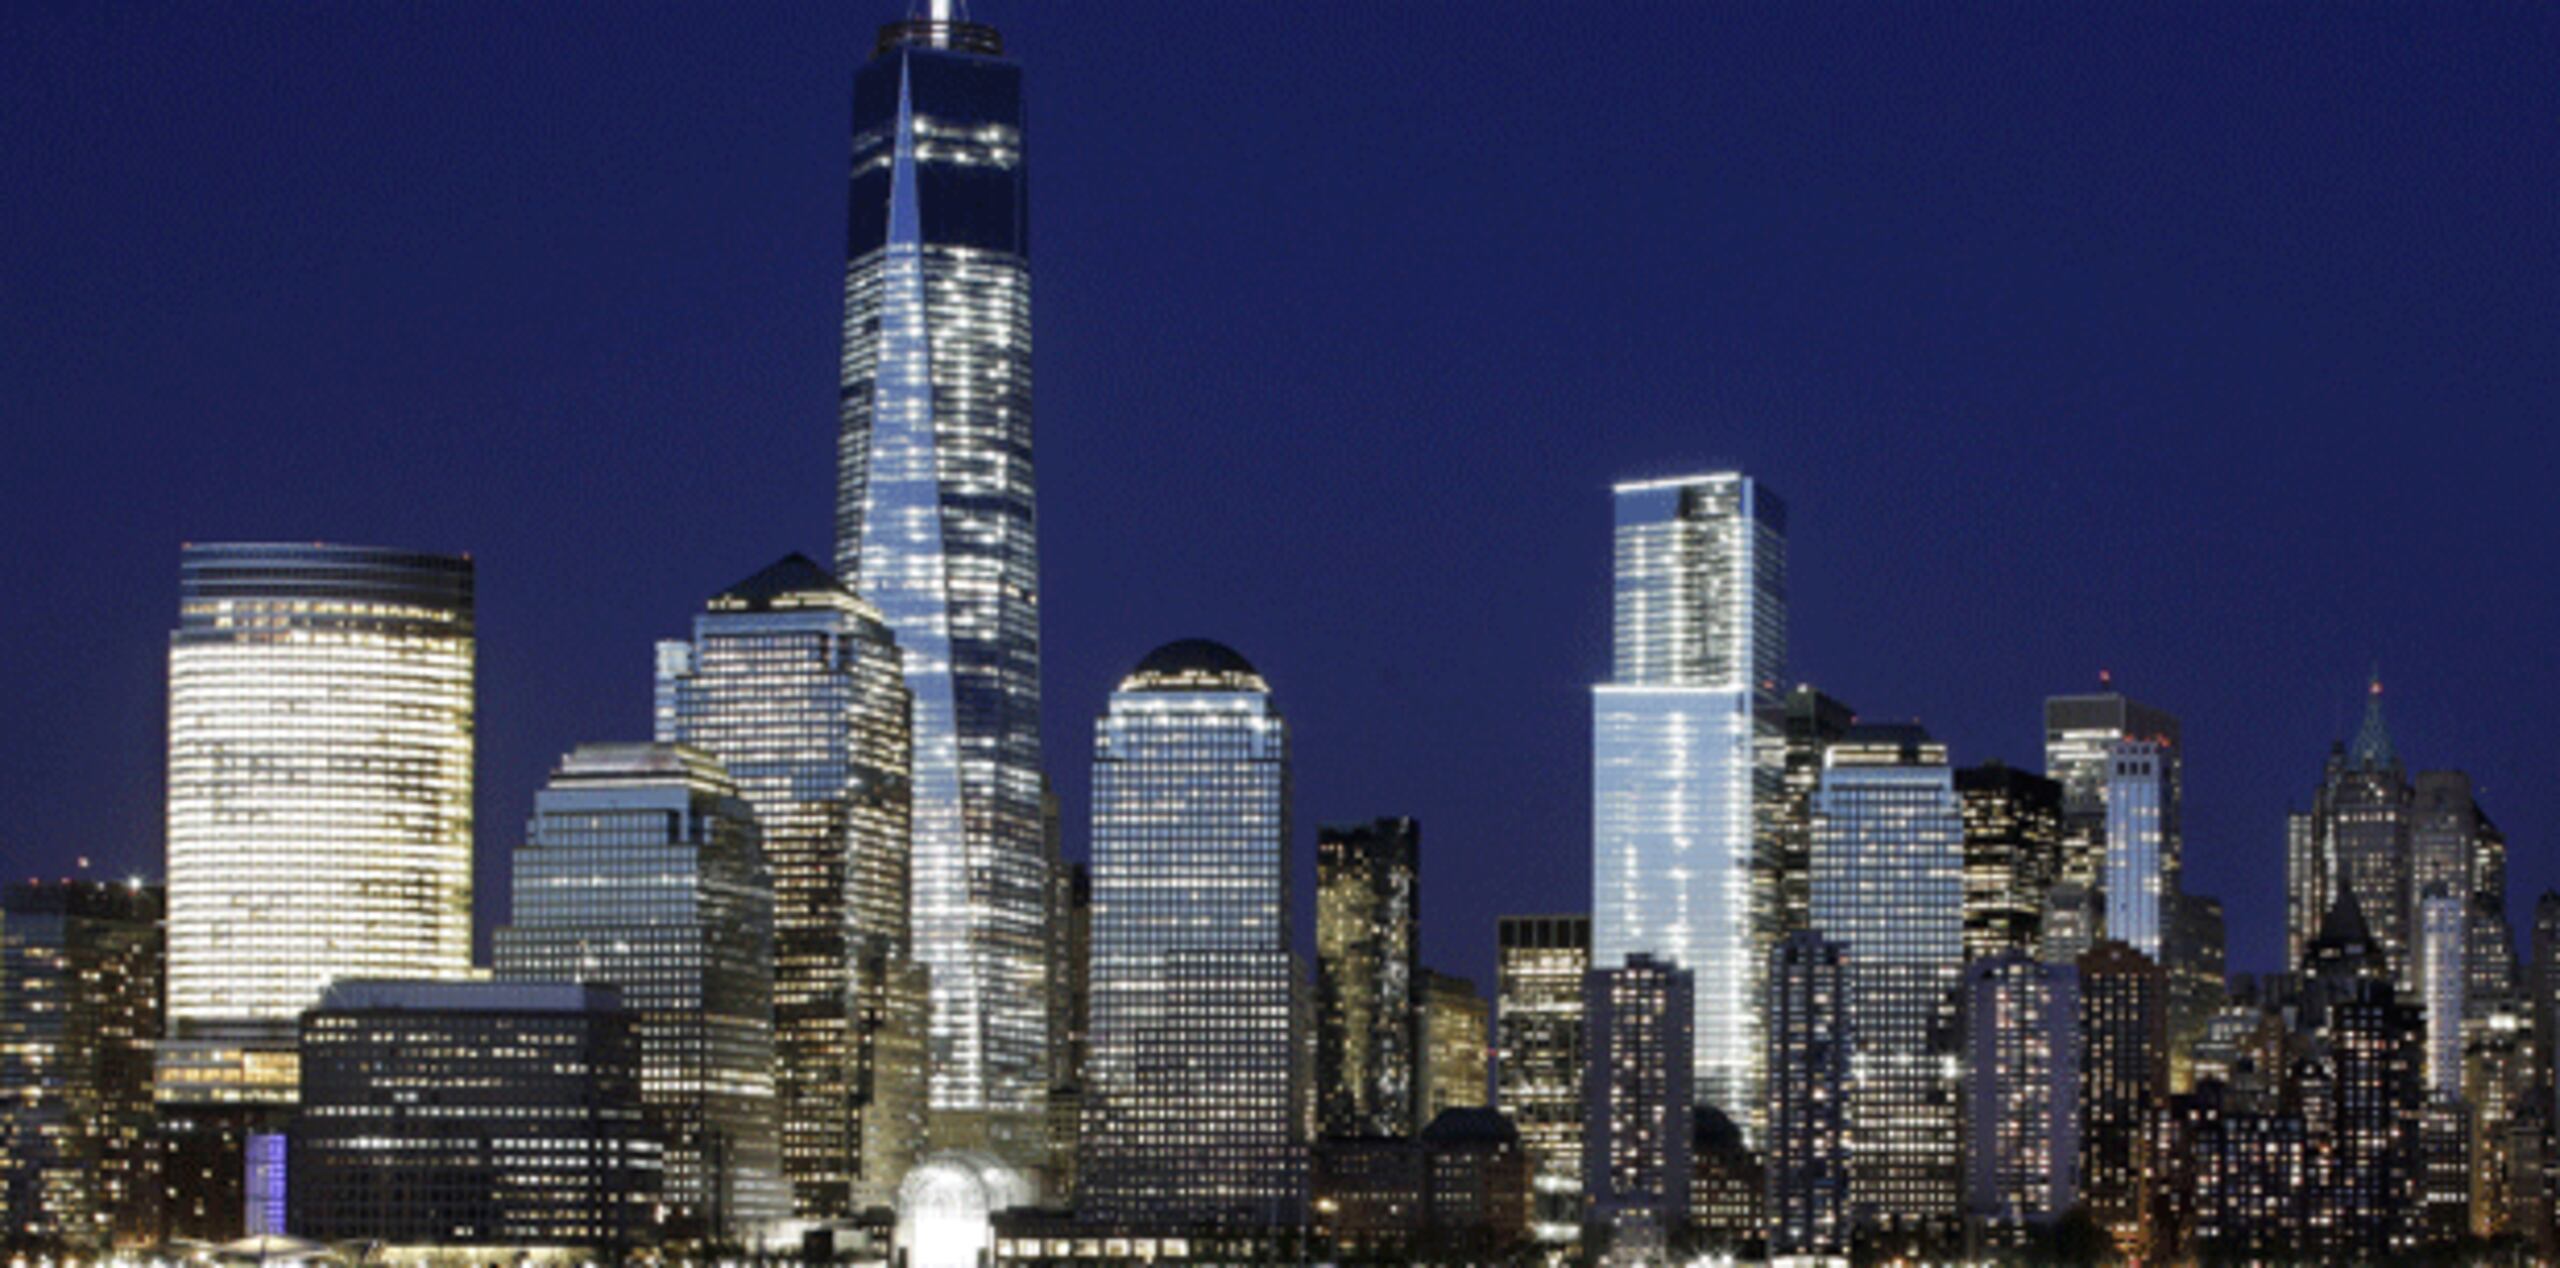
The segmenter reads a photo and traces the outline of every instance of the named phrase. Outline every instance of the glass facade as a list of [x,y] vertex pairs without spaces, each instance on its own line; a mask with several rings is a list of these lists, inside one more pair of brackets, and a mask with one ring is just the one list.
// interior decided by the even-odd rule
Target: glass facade
[[2078,979],[2074,966],[2043,963],[2012,947],[1975,962],[1966,969],[1963,1003],[1966,1214],[1994,1245],[2024,1246],[2028,1230],[2050,1228],[2075,1206],[2078,1197],[2080,1049]]
[[1585,1051],[1582,985],[1590,964],[1590,923],[1587,915],[1503,916],[1497,926],[1496,1107],[1516,1125],[1532,1168],[1532,1232],[1540,1242],[1561,1243],[1579,1239],[1581,1214],[1582,1081]]
[[[2147,740],[2165,748],[2166,765],[2160,777],[2167,783],[2163,801],[2166,829],[2174,835],[2182,787],[2182,771],[2177,759],[2181,725],[2175,716],[2111,691],[2092,694],[2048,697],[2044,707],[2046,775],[2062,784],[2064,819],[2063,882],[2101,890],[2105,883],[2109,793],[2113,778],[2112,759],[2119,741]],[[2175,840],[2170,841],[2170,868],[2175,871]]]
[[1448,1109],[1483,1108],[1488,1102],[1488,1035],[1491,1017],[1487,1003],[1470,980],[1424,969],[1421,978],[1419,1107],[1416,1134]]
[[1861,1225],[1914,1232],[1943,1232],[1957,1214],[1959,1195],[1954,1013],[1963,960],[1964,840],[1961,812],[1945,750],[1917,727],[1860,727],[1832,746],[1814,804],[1813,920],[1821,935],[1845,946],[1851,1050],[1851,1199]]
[[1767,951],[1778,929],[1775,828],[1783,792],[1782,710],[1776,689],[1785,657],[1785,511],[1781,501],[1746,476],[1730,472],[1618,485],[1615,491],[1613,680],[1594,687],[1593,963],[1609,968],[1640,952],[1689,970],[1695,991],[1694,1091],[1757,1139],[1765,1057],[1757,1007]]
[[1096,726],[1092,813],[1092,1025],[1084,1135],[1079,1151],[1079,1211],[1091,1219],[1159,1225],[1292,1223],[1305,1216],[1307,1099],[1289,920],[1289,733],[1264,680],[1232,649],[1195,640],[1160,647],[1120,684]]
[[892,1200],[924,1141],[925,984],[910,941],[910,707],[896,643],[878,612],[810,560],[794,554],[715,596],[696,621],[693,640],[660,645],[658,739],[697,747],[719,759],[754,812],[774,890],[774,1021],[784,1169],[798,1217],[839,1220]]
[[2103,885],[2106,934],[2156,959],[2164,959],[2166,940],[2178,895],[2175,754],[2167,745],[2153,741],[2121,740],[2109,746],[2106,761]]
[[1419,1066],[1421,988],[1419,956],[1419,825],[1411,818],[1391,818],[1358,825],[1328,825],[1319,831],[1317,845],[1317,1088],[1320,1130],[1327,1135],[1410,1136],[1430,1119],[1418,1110],[1423,1073]]
[[2009,948],[2040,955],[2044,912],[2061,867],[2061,788],[2056,781],[1994,762],[1955,771],[1954,782],[1961,801],[1965,833],[1965,940],[1967,959],[1979,959]]
[[460,978],[470,970],[474,689],[473,571],[469,558],[335,545],[206,544],[184,548],[180,623],[171,645],[167,797],[169,1017],[182,1038],[198,1023],[260,1022],[288,1041],[297,1018],[336,977]]
[[931,976],[930,1091],[938,1144],[984,1143],[1023,1166],[1037,1163],[1047,1082],[1045,982],[1048,867],[1042,846],[1038,581],[1032,427],[1028,214],[1021,75],[990,28],[936,20],[892,25],[855,81],[840,418],[836,570],[879,609],[902,649],[913,698],[913,946]]
[[752,812],[718,762],[700,750],[659,744],[592,744],[571,752],[538,795],[526,845],[514,855],[513,922],[495,933],[496,975],[509,982],[600,984],[617,988],[637,1027],[641,1097],[665,1146],[665,1235],[677,1242],[743,1243],[770,1230],[788,1212],[774,1102],[773,899]]

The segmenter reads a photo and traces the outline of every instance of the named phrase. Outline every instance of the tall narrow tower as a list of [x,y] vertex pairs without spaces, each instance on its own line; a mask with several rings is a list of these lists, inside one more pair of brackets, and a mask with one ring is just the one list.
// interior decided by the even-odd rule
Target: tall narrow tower
[[1042,850],[1038,582],[1032,430],[1028,215],[1021,76],[994,28],[936,15],[886,26],[855,84],[841,387],[836,572],[879,608],[903,650],[914,701],[914,953],[931,974],[931,1102],[937,1145],[991,1147],[1020,1163],[1036,1161],[1046,1083],[1045,961],[1046,861]]
[[1777,932],[1773,833],[1784,785],[1778,691],[1785,655],[1785,510],[1779,499],[1746,475],[1726,472],[1615,487],[1613,676],[1594,688],[1594,760],[1592,964],[1613,969],[1642,953],[1687,971],[1695,992],[1694,1094],[1758,1138],[1765,1058],[1759,1008],[1766,957]]

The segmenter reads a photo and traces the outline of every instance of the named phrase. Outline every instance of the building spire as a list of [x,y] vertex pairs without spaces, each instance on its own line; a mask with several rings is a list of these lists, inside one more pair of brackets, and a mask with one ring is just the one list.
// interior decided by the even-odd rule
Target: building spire
[[2380,769],[2397,765],[2397,758],[2382,710],[2383,687],[2377,665],[2370,680],[2365,713],[2351,750],[2351,762],[2356,766],[2369,769]]

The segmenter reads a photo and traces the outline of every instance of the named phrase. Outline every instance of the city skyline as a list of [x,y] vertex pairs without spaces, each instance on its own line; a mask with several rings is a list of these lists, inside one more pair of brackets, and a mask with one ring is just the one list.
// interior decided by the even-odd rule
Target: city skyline
[[[2141,699],[2178,713],[2188,724],[2187,877],[2233,906],[2234,968],[2273,968],[2282,931],[2282,812],[2306,803],[2330,740],[2351,739],[2364,670],[2378,657],[2389,686],[2394,737],[2413,771],[2462,767],[2477,776],[2480,799],[2518,846],[2512,904],[2560,881],[2549,851],[2533,848],[2560,826],[2548,771],[2551,741],[2533,727],[2554,672],[2505,632],[2484,653],[2468,628],[2425,610],[2460,593],[2532,629],[2551,600],[2480,579],[2545,574],[2550,533],[2514,532],[2528,512],[2521,474],[2549,439],[2440,455],[2443,467],[2328,456],[2331,480],[2317,499],[2282,494],[2251,515],[2200,505],[2249,484],[2276,460],[2260,449],[2235,452],[2193,423],[2165,424],[2127,469],[2100,477],[2096,456],[2125,461],[2120,440],[2099,436],[2085,465],[2066,460],[1998,467],[2002,498],[1930,488],[1952,459],[1921,460],[1917,487],[1881,489],[1867,470],[1916,460],[1882,430],[1895,415],[1962,396],[1892,395],[1911,364],[1885,359],[1843,372],[1877,396],[1864,411],[1828,390],[1786,401],[1788,379],[1817,361],[1762,364],[1779,354],[1766,342],[1661,300],[1648,317],[1689,321],[1680,343],[1703,345],[1741,384],[1727,389],[1672,371],[1638,394],[1600,397],[1612,416],[1649,411],[1679,417],[1678,425],[1604,427],[1604,442],[1561,468],[1494,454],[1452,491],[1418,485],[1419,497],[1395,500],[1370,481],[1425,478],[1438,455],[1427,437],[1386,429],[1391,447],[1354,424],[1306,428],[1306,437],[1262,426],[1245,411],[1216,427],[1185,427],[1180,383],[1115,401],[1111,374],[1089,363],[1108,336],[1108,304],[1152,304],[1143,296],[1098,294],[1095,270],[1125,246],[1092,246],[1041,294],[1049,701],[1042,718],[1051,754],[1082,752],[1077,731],[1138,653],[1170,638],[1201,634],[1255,649],[1256,661],[1288,684],[1299,741],[1298,840],[1291,843],[1302,893],[1312,872],[1312,824],[1408,811],[1434,825],[1434,848],[1515,864],[1474,875],[1438,870],[1424,959],[1490,982],[1493,916],[1550,906],[1535,895],[1580,889],[1587,745],[1581,688],[1605,675],[1608,483],[1618,479],[1736,466],[1784,490],[1792,503],[1794,675],[1859,704],[1872,721],[1915,715],[1950,746],[1956,764],[2035,765],[2036,710],[2046,695],[2094,689],[2102,666]],[[35,361],[35,397],[94,435],[37,438],[33,471],[72,473],[90,444],[147,437],[129,469],[96,467],[93,494],[122,501],[136,513],[113,524],[84,504],[42,499],[8,513],[19,540],[43,541],[66,526],[100,539],[78,564],[15,560],[12,591],[92,614],[75,629],[13,632],[6,651],[19,663],[55,666],[30,686],[26,722],[0,738],[0,751],[29,775],[7,797],[17,827],[0,847],[22,875],[71,872],[82,855],[101,873],[158,873],[158,666],[150,658],[168,623],[170,563],[181,540],[315,538],[470,552],[481,568],[477,928],[499,922],[507,833],[520,822],[550,762],[581,740],[646,738],[648,637],[683,626],[702,594],[798,546],[819,553],[824,546],[830,251],[841,252],[842,180],[823,180],[842,144],[843,92],[872,27],[895,14],[846,13],[814,45],[794,90],[823,99],[786,137],[735,161],[812,169],[728,192],[721,209],[805,185],[809,207],[794,206],[789,247],[748,250],[690,202],[613,221],[645,257],[683,241],[747,254],[759,280],[790,279],[770,325],[818,313],[819,334],[796,333],[756,356],[751,377],[796,385],[769,388],[724,375],[682,381],[680,405],[606,425],[614,410],[571,406],[619,363],[515,362],[524,376],[444,375],[448,362],[468,365],[491,351],[456,333],[430,351],[393,355],[394,379],[415,399],[344,409],[327,382],[282,388],[293,359],[258,353],[242,376],[215,378],[259,408],[225,404],[196,437],[169,435],[171,396],[158,368],[120,399],[58,335],[16,345],[65,353]],[[1139,161],[1110,148],[1111,121],[1193,82],[1170,70],[1096,103],[1107,44],[1039,12],[981,5],[1035,68],[1042,153],[1061,152],[1105,170],[1077,176],[1063,160],[1043,170],[1043,241],[1091,238],[1107,226],[1102,176],[1140,184],[1170,155]],[[312,303],[355,305],[358,327],[405,321],[399,305],[456,302],[449,292],[352,296],[329,281],[331,267],[367,270],[371,240],[321,241],[304,272],[289,267],[264,289],[216,294],[235,263],[173,274],[171,295],[126,319],[222,327],[236,302],[261,319],[279,347]],[[1773,176],[1811,182],[1818,175],[1747,147],[1729,160],[1698,162],[1688,195],[1748,218],[1769,210]],[[1304,621],[1307,612],[1411,609],[1416,615],[1467,611],[1452,599],[1522,592],[1472,557],[1479,549],[1529,570],[1533,609],[1507,605],[1493,639],[1443,644],[1452,616]],[[57,313],[70,332],[97,330],[98,313],[54,268],[98,267],[103,294],[131,284],[99,262],[96,238],[36,230],[14,236],[61,243],[63,266],[8,258],[39,282],[33,293],[60,297],[61,307],[11,312],[11,322]],[[613,339],[576,329],[563,318],[598,303],[531,307],[514,339],[539,344],[556,330],[571,348],[661,366],[683,361],[675,327],[636,328]],[[1344,492],[1379,497],[1329,525],[1282,511],[1310,509],[1309,483],[1281,503],[1214,472],[1267,459],[1280,474],[1341,470]],[[2146,529],[2148,561],[2114,565],[2104,590],[2062,580],[2056,532],[2066,509],[2100,537]],[[574,16],[529,17],[463,107],[491,111],[525,89],[505,77],[552,41],[588,34]],[[1134,341],[1139,354],[1225,384],[1221,398],[1273,364],[1197,334],[1199,362],[1160,329]],[[652,521],[601,489],[652,466],[701,472],[690,513]],[[351,225],[373,195],[334,165],[284,194]],[[343,16],[319,22],[347,43],[299,53],[325,67],[358,51],[380,51],[396,20]],[[594,472],[584,498],[544,505],[537,516],[495,505],[492,496],[518,497],[524,468],[546,481]],[[2044,426],[2026,397],[1990,412],[1997,421],[1950,426],[1929,447],[1959,450],[1992,442],[2001,425]],[[1322,323],[1291,283],[1260,280],[1280,302],[1270,315],[1226,319],[1251,331],[1298,331]],[[2520,317],[2529,342],[2536,308],[2499,283],[2451,269],[2480,314]],[[1054,761],[1072,853],[1082,856],[1085,793],[1077,761]],[[366,100],[396,102],[408,81],[456,52],[424,40]],[[537,198],[523,230],[497,218],[463,225],[483,245],[546,232],[559,211]],[[391,148],[451,157],[452,139],[426,125],[379,120]],[[1551,410],[1495,419],[1500,444],[1530,451],[1556,429]],[[306,478],[291,497],[247,479],[240,457],[291,458]],[[2396,574],[2358,593],[2341,584],[2369,561],[2343,543],[2388,539]],[[573,202],[600,186],[646,191],[662,178],[566,169],[559,178]],[[1754,18],[1722,37],[1725,51],[1685,56],[1740,57],[1767,48],[1779,19]],[[1538,20],[1464,35],[1508,69],[1514,41],[1537,37]],[[260,56],[243,33],[263,30],[260,18],[205,18],[192,31],[241,43],[247,66]],[[1266,18],[1202,18],[1171,38],[1221,44]],[[248,118],[283,108],[305,79],[285,74],[279,98],[213,95]],[[671,50],[699,32],[667,18],[617,38]],[[2296,574],[2272,575],[2257,543],[2279,531],[2299,543]],[[1112,548],[1129,533],[1163,544],[1157,568],[1123,568]],[[271,261],[295,247],[248,225],[217,226]],[[430,472],[461,489],[449,497],[391,491],[395,476]],[[222,333],[167,345],[178,368],[230,346]],[[1817,463],[1823,441],[1865,440],[1870,454],[1836,466]],[[728,132],[678,134],[675,152],[697,165]],[[2215,18],[2243,51],[2272,37],[2244,16]],[[214,229],[171,229],[141,240],[145,259]],[[1372,385],[1406,383],[1392,368],[1356,357],[1349,378]],[[322,340],[314,380],[362,377]],[[1465,417],[1463,404],[1412,410],[1438,435]],[[1468,788],[1520,786],[1527,795],[1502,806],[1477,805]],[[2433,83],[2431,66],[2399,67],[2381,92]],[[1761,76],[1734,90],[1762,109],[1785,100]],[[1949,535],[1888,531],[1897,520],[1944,515]],[[1997,377],[1989,357],[1947,371],[1949,384]],[[677,93],[713,93],[737,82],[696,70]],[[2410,401],[2358,414],[2370,429],[2392,416],[2421,421]],[[2463,438],[2495,441],[2499,422],[2525,416],[2488,411]],[[1189,282],[1120,283],[1200,304]],[[2299,118],[2279,137],[2346,143]],[[2455,556],[2458,542],[2496,541],[2490,564]],[[2386,277],[2349,296],[2370,305],[2406,282]],[[1515,681],[1516,697],[1486,701],[1469,684]],[[1585,382],[1569,374],[1543,389],[1559,407]],[[1928,286],[1879,281],[1880,296],[1908,302]],[[76,181],[24,185],[69,190],[64,206],[94,209]],[[543,153],[530,139],[497,133],[500,154]],[[1444,335],[1418,334],[1414,353],[1445,356]],[[2478,333],[2488,349],[2523,349],[2516,334]],[[2213,205],[2262,233],[2253,205]],[[742,47],[775,55],[781,34],[757,34]],[[677,259],[666,266],[684,286],[705,266]],[[2151,402],[2205,392],[2210,372]],[[1820,436],[1799,445],[1771,433],[1810,425]],[[1508,240],[1478,228],[1454,252]],[[21,80],[41,100],[57,81],[37,72]],[[1201,263],[1200,245],[1177,237],[1175,259]],[[1298,173],[1315,171],[1284,146],[1273,160]],[[1418,139],[1391,131],[1388,152],[1409,155]],[[1996,138],[2001,153],[2029,154],[2025,136]],[[1436,276],[1451,263],[1424,250],[1416,265]],[[1623,279],[1591,302],[1614,314]],[[2285,397],[2291,407],[2340,402],[2319,393]],[[1974,298],[2013,322],[2036,304],[2007,307]],[[2527,247],[2519,260],[2529,277],[2548,249]],[[2050,587],[2064,602],[2028,601],[2026,586]],[[582,422],[553,432],[533,422],[557,414]],[[1411,243],[1411,226],[1384,221],[1388,239]],[[1377,245],[1352,244],[1353,261],[1375,264]],[[1375,302],[1360,308],[1357,328],[1385,319]],[[1889,54],[1861,41],[1852,49],[1871,64]],[[824,203],[832,196],[837,243],[831,249]],[[1186,521],[1199,527],[1176,539],[1163,526]],[[1081,451],[1053,463],[1067,434]],[[2089,370],[2115,363],[2079,348]],[[2477,146],[2500,144],[2484,131],[2468,134]]]

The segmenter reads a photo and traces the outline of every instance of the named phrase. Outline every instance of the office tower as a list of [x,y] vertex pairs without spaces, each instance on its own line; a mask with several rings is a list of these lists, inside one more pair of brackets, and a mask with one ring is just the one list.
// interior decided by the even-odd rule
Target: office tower
[[1096,1220],[1159,1225],[1283,1226],[1303,1217],[1306,1185],[1306,1108],[1289,918],[1290,781],[1287,728],[1265,680],[1237,652],[1211,641],[1185,640],[1158,647],[1118,685],[1096,727],[1092,789],[1093,1017],[1085,1131],[1079,1147],[1080,1212]]
[[152,1092],[152,1045],[161,1036],[164,963],[161,889],[73,880],[49,884],[32,881],[9,886],[0,900],[0,1219],[0,1243],[50,1256],[89,1256],[157,1240],[161,1175]]
[[1427,1125],[1447,1109],[1484,1107],[1489,1104],[1488,1037],[1492,1020],[1489,1005],[1470,980],[1425,969],[1421,978],[1419,1124]]
[[1769,1086],[1765,1209],[1769,1256],[1778,1261],[1843,1258],[1849,1253],[1853,1224],[1850,1204],[1848,1104],[1851,1084],[1848,962],[1844,947],[1811,930],[1789,935],[1773,952],[1768,982]]
[[[2174,880],[2178,866],[2177,828],[2182,785],[2179,720],[2173,715],[2110,690],[2097,693],[2048,697],[2044,709],[2046,774],[2062,784],[2065,816],[2062,881],[2105,891],[2111,810],[2119,776],[2115,768],[2121,745],[2153,745],[2153,769],[2147,774],[2126,775],[2124,793],[2155,804],[2157,820],[2129,812],[2127,822],[2153,825],[2157,833],[2124,845],[2129,867],[2134,859],[2153,859]],[[2111,926],[2106,936],[2122,938]]]
[[1311,1148],[1310,1179],[1314,1228],[1341,1254],[1386,1262],[1410,1258],[1427,1215],[1429,1192],[1428,1157],[1419,1140],[1406,1136],[1374,1135],[1331,1135],[1318,1138]]
[[1781,724],[1781,791],[1774,808],[1769,834],[1772,845],[1770,900],[1776,912],[1773,935],[1779,938],[1811,927],[1810,900],[1812,833],[1812,803],[1828,746],[1845,735],[1856,721],[1852,707],[1808,685],[1798,685],[1783,700]]
[[2154,1131],[2168,1092],[2167,975],[2155,962],[2124,943],[2109,939],[2079,959],[2081,1030],[2084,1054],[2081,1093],[2081,1180],[2089,1212],[2122,1255],[2147,1257],[2156,1193],[2152,1184]]
[[1861,726],[1833,746],[1816,796],[1812,902],[1815,928],[1846,951],[1852,1076],[1850,1107],[1852,1202],[1859,1222],[1897,1237],[1932,1237],[1952,1230],[1960,1202],[1954,1012],[1963,960],[1964,827],[1945,748],[1917,726]]
[[2531,964],[2527,974],[2528,1012],[2532,1024],[2538,1072],[2535,1083],[2544,1088],[2555,1087],[2555,1057],[2560,1055],[2560,891],[2546,890],[2536,899],[2531,930]]
[[2168,974],[2170,998],[2171,1093],[2180,1094],[2193,1090],[2193,1054],[2207,1026],[2226,999],[2226,931],[2222,905],[2218,898],[2187,892],[2171,894],[2170,916],[2164,940],[2164,971]]
[[1687,1059],[1694,1042],[1692,1019],[1697,993],[1689,971],[1637,952],[1620,967],[1593,967],[1584,980],[1587,1043],[1584,1189],[1593,1226],[1604,1235],[1611,1254],[1663,1249],[1687,1218],[1692,1166],[1690,1154],[1694,1067]]
[[2106,814],[2101,885],[2107,936],[2164,961],[2168,930],[2179,892],[2178,753],[2167,740],[2127,740],[2112,744],[2107,757]]
[[2370,685],[2365,715],[2351,746],[2332,750],[2314,811],[2325,893],[2333,898],[2340,889],[2352,890],[2386,961],[2392,981],[2406,994],[2415,990],[2413,906],[2417,893],[2412,889],[2410,843],[2412,792],[2384,721],[2380,681]]
[[2418,957],[2424,971],[2419,1002],[2424,1014],[2424,1081],[2429,1093],[2459,1097],[2462,1090],[2462,1058],[2468,977],[2467,948],[2471,912],[2466,898],[2440,885],[2420,903]]
[[1022,1167],[1035,1160],[1045,1083],[1038,552],[1035,509],[1027,179],[1021,73],[990,26],[934,19],[888,25],[855,81],[836,516],[836,573],[878,608],[904,651],[913,704],[913,955],[931,971],[931,1104],[938,1147],[986,1146]]
[[2030,1229],[2051,1229],[2077,1202],[2081,1054],[2078,977],[2076,967],[2042,963],[2013,948],[1971,963],[1963,980],[1965,1213],[1994,1244],[2024,1246]]
[[720,764],[701,750],[670,744],[587,744],[566,755],[536,799],[526,843],[514,854],[512,922],[494,935],[496,974],[504,982],[577,982],[615,986],[633,1017],[641,1049],[640,1086],[653,1129],[665,1145],[666,1237],[677,1242],[742,1245],[789,1214],[774,1096],[774,898],[751,809]]
[[2042,918],[2050,889],[2060,875],[2062,826],[2061,787],[2057,781],[1994,762],[1955,771],[1954,782],[1961,803],[1965,841],[1964,941],[1967,959],[1978,959],[2012,947],[2035,955],[2040,947]]
[[659,741],[699,749],[719,761],[753,811],[774,896],[773,1021],[783,1166],[798,1218],[837,1221],[891,1200],[923,1143],[925,980],[909,940],[909,701],[898,647],[878,611],[804,556],[792,554],[712,597],[694,622],[692,640],[661,642],[658,652]]
[[301,1113],[291,1133],[291,1226],[300,1237],[327,1242],[364,1242],[411,1255],[474,1248],[485,1262],[596,1253],[614,1262],[652,1244],[663,1157],[643,1106],[642,1030],[612,986],[530,982],[427,982],[350,979],[336,983],[302,1020]]
[[210,1241],[281,1230],[277,1203],[249,1203],[248,1186],[268,1186],[281,1153],[280,1118],[295,1098],[294,1039],[298,1016],[332,979],[348,976],[462,977],[470,967],[475,644],[472,564],[469,558],[327,544],[192,544],[182,552],[180,622],[170,644],[167,794],[167,1036],[155,1050],[156,1094],[171,1141],[171,1235]]
[[2413,901],[2422,905],[2430,894],[2440,889],[2467,902],[2472,893],[2483,822],[2468,775],[2459,771],[2420,771],[2410,783],[2409,870]]
[[1590,925],[1587,915],[1501,916],[1497,925],[1496,1107],[1517,1126],[1533,1169],[1533,1233],[1541,1242],[1560,1243],[1577,1239],[1580,1227],[1585,1019],[1583,1011],[1583,980],[1590,967]]
[[2384,1260],[2403,1254],[2416,1244],[2420,1162],[2418,1124],[2424,1102],[2423,1022],[2418,1009],[2402,1002],[2389,979],[2361,978],[2328,1004],[2320,1033],[2322,1077],[2309,1095],[2316,1105],[2315,1145],[2326,1127],[2328,1161],[2315,1188],[2313,1223],[2329,1233],[2325,1251],[2334,1259]]
[[2262,1098],[2241,1096],[2219,1082],[2210,1082],[2178,1100],[2173,1155],[2182,1159],[2188,1182],[2182,1187],[2189,1199],[2186,1246],[2206,1262],[2279,1262],[2298,1259],[2306,1252],[2311,1205],[2308,1178],[2315,1174],[2315,1155],[2302,1114],[2267,1105]]
[[1364,824],[1322,826],[1317,839],[1317,1089],[1320,1127],[1326,1135],[1411,1135],[1429,1118],[1421,1112],[1423,1019],[1419,959],[1419,824],[1411,818],[1383,818]]
[[2471,1109],[2456,1093],[2425,1093],[2414,1121],[2415,1172],[2412,1184],[2416,1208],[2410,1234],[2420,1246],[2449,1246],[2472,1232],[2473,1163]]
[[1593,964],[1607,969],[1641,952],[1690,972],[1696,988],[1695,1088],[1701,1101],[1725,1109],[1750,1137],[1758,1130],[1764,1053],[1755,1004],[1778,917],[1767,885],[1773,862],[1769,832],[1783,787],[1777,684],[1785,671],[1786,515],[1782,501],[1746,475],[1729,473],[1621,484],[1615,487],[1613,678],[1594,688],[1594,849]]

